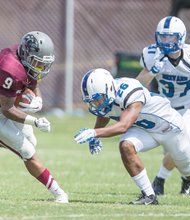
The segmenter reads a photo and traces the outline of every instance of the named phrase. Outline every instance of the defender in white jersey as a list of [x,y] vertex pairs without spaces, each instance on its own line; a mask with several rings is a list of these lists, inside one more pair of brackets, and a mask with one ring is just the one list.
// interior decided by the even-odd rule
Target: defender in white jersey
[[[164,18],[158,23],[155,35],[156,44],[149,45],[143,49],[143,51],[140,62],[144,68],[137,78],[141,82],[147,87],[148,87],[151,81],[155,78],[158,84],[158,91],[161,96],[166,97],[170,100],[171,106],[184,115],[185,120],[189,120],[190,124],[190,59],[190,45],[185,44],[186,34],[186,28],[183,22],[179,18],[170,16]],[[164,195],[164,187],[165,179],[170,175],[172,170],[175,166],[170,155],[165,151],[165,156],[163,160],[163,165],[161,165],[159,172],[155,178],[153,182],[153,187],[157,195]],[[189,194],[190,182],[184,177],[182,177],[182,185],[180,193],[185,194]]]
[[[94,129],[85,128],[80,130],[75,137],[75,141],[81,144],[87,142],[89,142],[90,153],[99,153],[102,148],[100,137],[110,137],[118,135],[121,135],[119,146],[122,160],[125,167],[131,177],[142,192],[142,196],[137,200],[130,203],[139,205],[158,204],[157,199],[143,164],[137,154],[138,152],[147,151],[161,145],[170,153],[177,166],[180,174],[190,179],[190,138],[187,134],[182,116],[177,111],[171,107],[169,100],[160,96],[153,96],[140,82],[135,79],[127,78],[113,79],[112,75],[105,69],[98,68],[98,69],[91,70],[84,75],[81,84],[81,88],[83,96],[83,100],[89,105],[89,111],[93,114],[97,116]],[[115,124],[106,127],[110,119],[116,120]]]

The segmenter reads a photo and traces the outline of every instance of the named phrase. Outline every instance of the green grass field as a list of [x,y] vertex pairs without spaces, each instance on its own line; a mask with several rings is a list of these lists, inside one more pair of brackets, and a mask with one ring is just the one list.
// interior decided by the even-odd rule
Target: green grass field
[[[70,203],[65,205],[52,202],[50,193],[37,181],[28,174],[21,160],[15,155],[4,149],[1,149],[0,156],[0,177],[1,181],[0,190],[0,220],[59,220],[63,219],[106,220],[118,219],[119,220],[137,220],[162,219],[166,220],[171,219],[190,219],[190,197],[184,197],[179,194],[181,181],[180,176],[176,169],[168,179],[166,183],[166,195],[159,198],[159,206],[133,206],[126,204],[139,196],[139,190],[130,178],[128,174],[125,170],[121,161],[118,146],[118,137],[103,140],[104,148],[100,155],[91,156],[87,144],[79,145],[74,142],[73,136],[81,127],[93,127],[94,117],[88,114],[84,117],[71,117],[67,116],[60,118],[48,117],[52,124],[52,131],[48,134],[35,130],[38,141],[37,151],[40,158],[69,195]],[[140,156],[144,162],[151,180],[153,179],[159,168],[162,157],[162,148],[160,147],[149,152],[140,154]]]

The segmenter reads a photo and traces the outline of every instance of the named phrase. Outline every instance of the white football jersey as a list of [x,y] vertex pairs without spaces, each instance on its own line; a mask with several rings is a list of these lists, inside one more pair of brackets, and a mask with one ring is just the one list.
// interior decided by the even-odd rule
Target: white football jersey
[[[166,60],[166,62],[161,70],[158,74],[155,74],[155,77],[158,83],[158,88],[160,95],[168,98],[171,102],[172,107],[176,108],[177,110],[184,109],[189,109],[190,107],[190,45],[185,44],[183,48],[183,55],[178,65],[177,66],[173,66],[169,60]],[[146,67],[149,71],[155,62],[154,57],[158,50],[159,50],[156,46],[155,44],[149,46],[144,48],[143,51],[140,62],[142,67]],[[159,60],[161,60],[164,56],[165,55],[161,54],[159,56]]]
[[149,132],[163,133],[171,130],[175,130],[177,131],[182,130],[183,126],[182,120],[182,116],[176,111],[172,108],[168,99],[157,95],[156,96],[149,92],[138,80],[130,78],[120,78],[116,79],[117,89],[117,95],[112,110],[105,116],[118,121],[122,111],[127,108],[130,104],[141,101],[144,105],[134,125],[143,129]]

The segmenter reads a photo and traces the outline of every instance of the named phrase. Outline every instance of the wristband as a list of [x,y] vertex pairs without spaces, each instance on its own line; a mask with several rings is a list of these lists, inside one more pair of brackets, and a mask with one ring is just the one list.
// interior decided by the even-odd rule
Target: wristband
[[35,120],[36,122],[37,118],[30,115],[27,115],[24,121],[24,124],[35,125]]

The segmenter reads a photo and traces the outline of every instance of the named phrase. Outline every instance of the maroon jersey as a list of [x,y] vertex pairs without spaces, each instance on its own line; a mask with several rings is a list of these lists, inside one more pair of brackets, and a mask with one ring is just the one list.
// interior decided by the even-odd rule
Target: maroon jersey
[[36,87],[37,81],[30,78],[29,77],[24,67],[20,61],[17,55],[18,44],[14,46],[9,48],[2,49],[0,53],[0,95],[2,95],[10,97],[14,97],[27,87],[32,89]]

